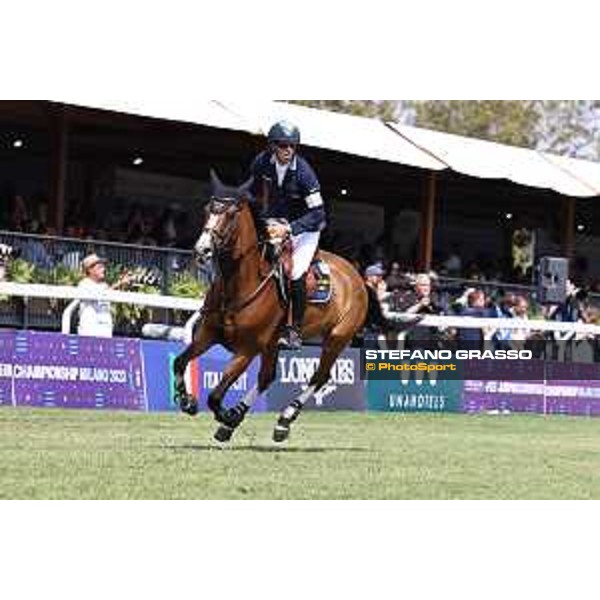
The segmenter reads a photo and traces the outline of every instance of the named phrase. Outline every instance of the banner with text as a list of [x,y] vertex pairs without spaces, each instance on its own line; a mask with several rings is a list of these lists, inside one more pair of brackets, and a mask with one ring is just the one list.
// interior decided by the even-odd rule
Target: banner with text
[[467,378],[464,383],[462,406],[462,412],[523,412],[543,414],[554,414],[600,416],[600,365],[596,364],[552,362],[539,360],[530,362],[527,373],[521,373],[522,379],[518,381],[506,381],[506,374],[499,365],[489,365],[473,364],[467,371]]
[[368,379],[367,384],[367,401],[369,410],[396,412],[459,412],[461,403],[462,381],[442,379],[438,378],[436,373],[406,372],[394,380],[384,379]]
[[[179,411],[174,399],[173,361],[186,347],[180,342],[142,341],[142,349],[149,411]],[[203,356],[190,362],[185,378],[188,391],[199,399],[199,407],[201,411],[207,411],[207,402],[210,391],[216,387],[221,380],[226,366],[233,356],[221,346],[215,346]],[[229,407],[239,402],[245,393],[255,385],[260,359],[256,358],[228,391],[223,405]],[[259,397],[252,408],[254,412],[266,410],[266,401],[264,397]]]
[[[331,378],[308,402],[305,408],[323,410],[356,410],[361,411],[366,409],[364,381],[360,379],[360,350],[352,348],[348,348],[336,360],[331,370]],[[292,400],[308,387],[308,383],[318,367],[321,347],[303,347],[302,352],[280,352],[278,357],[277,376],[267,393],[267,410],[274,411],[280,411]]]
[[17,406],[98,408],[146,410],[141,352],[139,340],[125,339],[103,339],[27,331],[7,331],[0,336],[0,403]]

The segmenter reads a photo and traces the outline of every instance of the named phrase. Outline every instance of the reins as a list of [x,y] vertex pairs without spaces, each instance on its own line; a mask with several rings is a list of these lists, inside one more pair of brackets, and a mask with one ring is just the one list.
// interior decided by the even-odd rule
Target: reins
[[[275,274],[280,263],[280,257],[278,256],[276,262],[270,271],[262,280],[254,291],[247,298],[240,302],[232,304],[234,306],[227,306],[223,300],[219,308],[201,310],[204,315],[217,312],[224,314],[235,312],[238,312],[245,309],[255,301],[266,287],[270,279],[272,279]],[[243,253],[239,258],[241,259],[248,255],[252,251],[256,249],[258,252],[258,247],[252,246],[249,250]],[[259,273],[260,271],[260,263],[259,265]],[[221,276],[223,279],[223,275],[221,272]]]

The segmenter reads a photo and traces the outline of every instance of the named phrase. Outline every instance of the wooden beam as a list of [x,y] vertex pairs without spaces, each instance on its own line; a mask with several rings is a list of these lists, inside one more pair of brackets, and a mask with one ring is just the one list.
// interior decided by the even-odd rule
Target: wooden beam
[[434,222],[436,189],[437,175],[435,171],[429,171],[427,175],[426,182],[421,204],[421,223],[419,243],[418,271],[429,271],[432,267]]

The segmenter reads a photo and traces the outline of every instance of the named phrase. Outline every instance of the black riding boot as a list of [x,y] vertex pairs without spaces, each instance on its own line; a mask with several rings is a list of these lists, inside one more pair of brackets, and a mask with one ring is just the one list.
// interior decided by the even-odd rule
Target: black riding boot
[[286,327],[285,333],[279,341],[280,347],[292,350],[300,350],[302,347],[301,330],[304,316],[306,301],[306,291],[305,276],[299,279],[291,282],[291,288],[290,292],[292,308],[292,327]]

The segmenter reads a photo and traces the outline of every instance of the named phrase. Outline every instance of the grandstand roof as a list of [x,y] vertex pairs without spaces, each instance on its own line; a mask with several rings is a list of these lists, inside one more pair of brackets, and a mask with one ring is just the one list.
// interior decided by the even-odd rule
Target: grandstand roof
[[321,110],[274,101],[192,101],[186,100],[171,102],[150,99],[142,102],[113,101],[77,103],[83,106],[121,112],[141,116],[173,120],[250,133],[256,135],[265,135],[273,122],[283,119],[294,121],[301,130],[303,143],[315,147],[431,170],[445,169],[446,165],[398,135],[379,120]]
[[292,121],[300,128],[303,143],[315,147],[431,170],[441,170],[447,168],[445,164],[392,131],[380,120],[316,109],[303,106],[271,101],[251,102],[224,102],[224,106],[238,114],[242,114],[251,119],[261,133],[266,134],[271,125],[277,120],[286,119]]
[[254,133],[259,133],[256,125],[242,114],[238,114],[226,108],[222,102],[210,100],[200,100],[180,99],[168,101],[150,98],[142,101],[112,100],[100,100],[69,102],[65,103],[75,106],[112,111],[138,116],[195,124],[224,129]]
[[516,183],[533,187],[551,189],[563,195],[574,197],[591,197],[600,195],[600,163],[566,158],[523,148],[431,130],[396,124],[389,125],[402,136],[430,152],[454,171],[479,178],[506,179]]
[[550,189],[569,197],[589,197],[600,196],[600,163],[565,157],[507,145],[394,123],[385,124],[379,120],[315,109],[281,102],[269,101],[160,100],[146,99],[140,102],[114,101],[77,102],[72,104],[148,117],[191,123],[259,135],[265,135],[273,121],[287,119],[297,123],[302,133],[303,143],[318,148],[419,168],[437,171],[447,169],[463,174],[485,179],[504,179],[535,188]]

